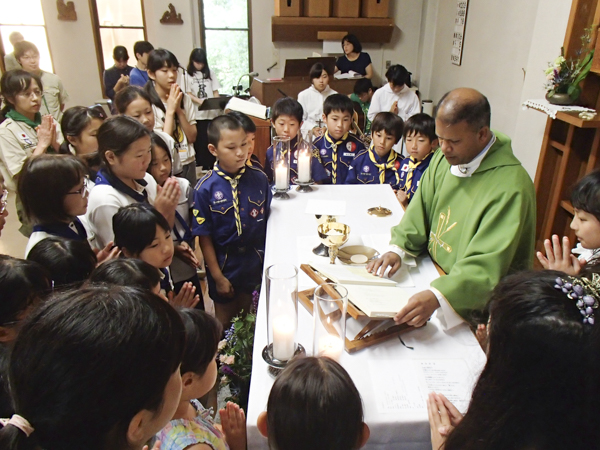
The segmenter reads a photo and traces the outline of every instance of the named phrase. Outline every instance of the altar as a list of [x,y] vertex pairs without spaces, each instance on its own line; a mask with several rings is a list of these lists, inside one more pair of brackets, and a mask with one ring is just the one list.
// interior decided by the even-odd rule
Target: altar
[[[466,323],[445,332],[435,313],[426,326],[403,334],[385,342],[351,354],[343,353],[339,363],[349,372],[361,395],[364,407],[364,420],[371,429],[371,437],[364,448],[381,450],[398,449],[431,449],[426,401],[427,393],[433,390],[446,394],[463,413],[467,408],[473,386],[485,362],[485,355]],[[315,216],[306,212],[308,203],[317,200],[337,201],[338,205],[345,203],[345,214],[338,217],[338,221],[350,226],[351,231],[349,243],[368,245],[382,253],[386,252],[391,227],[398,224],[404,212],[389,185],[329,185],[313,186],[314,192],[299,193],[292,189],[288,200],[273,199],[268,225],[265,258],[265,268],[278,263],[291,263],[299,267],[298,290],[315,287],[315,283],[300,270],[300,265],[321,259],[323,263],[329,260],[312,254],[311,249],[319,243]],[[266,409],[269,392],[274,381],[262,356],[262,352],[267,342],[265,285],[264,280],[258,309],[254,344],[252,374],[247,415],[248,449],[268,449],[267,440],[260,434],[256,426],[257,416]],[[427,289],[430,282],[439,275],[429,256],[421,256],[409,270],[415,292]],[[309,356],[312,352],[312,317],[299,302],[298,309],[298,342],[304,346]],[[368,215],[367,209],[381,205],[393,213],[385,218]],[[349,327],[347,337],[352,334]]]

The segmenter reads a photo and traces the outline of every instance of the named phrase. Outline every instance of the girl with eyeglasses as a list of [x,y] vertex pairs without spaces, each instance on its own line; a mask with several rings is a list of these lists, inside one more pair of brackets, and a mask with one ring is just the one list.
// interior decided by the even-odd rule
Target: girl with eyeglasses
[[[94,242],[94,235],[86,225],[83,217],[87,210],[89,189],[89,181],[87,177],[87,167],[80,159],[72,155],[41,155],[27,160],[19,177],[18,192],[23,204],[25,214],[34,226],[25,251],[25,258],[36,244],[50,236],[54,236],[83,241]],[[105,249],[98,253],[98,261],[104,261],[109,255],[116,256],[117,250],[112,248],[112,242]]]

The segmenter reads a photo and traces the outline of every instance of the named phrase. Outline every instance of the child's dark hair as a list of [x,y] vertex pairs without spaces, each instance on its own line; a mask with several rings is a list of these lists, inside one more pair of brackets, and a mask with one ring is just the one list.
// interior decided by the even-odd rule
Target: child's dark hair
[[346,34],[342,39],[341,43],[342,47],[345,42],[349,42],[353,47],[353,52],[357,53],[361,53],[362,51],[362,46],[360,42],[356,36],[352,34]]
[[116,93],[114,101],[115,106],[119,114],[124,114],[130,104],[137,99],[141,98],[147,101],[151,105],[153,104],[150,96],[147,91],[138,86],[128,86]]
[[435,131],[435,121],[432,117],[425,113],[419,113],[410,117],[404,124],[403,136],[405,137],[415,135],[420,135],[428,138],[432,142],[438,138]]
[[134,49],[134,55],[137,60],[137,54],[142,55],[145,53],[150,53],[154,48],[152,44],[150,42],[146,41],[138,41],[134,43],[133,51]]
[[14,400],[15,412],[25,418],[36,431],[29,437],[13,425],[0,428],[0,448],[15,450],[36,448],[104,450],[128,447],[127,433],[133,417],[144,409],[157,416],[163,408],[165,389],[180,364],[185,342],[185,332],[179,315],[171,305],[155,294],[135,288],[97,285],[58,294],[30,315],[17,338],[11,356],[9,372],[10,388]]
[[303,108],[301,104],[296,100],[290,97],[285,97],[277,100],[274,104],[271,110],[271,120],[275,121],[281,116],[287,116],[295,118],[300,124],[303,119]]
[[106,152],[110,150],[118,157],[122,156],[134,142],[144,137],[150,136],[150,132],[139,122],[132,118],[127,116],[119,115],[108,119],[102,124],[98,131],[97,137],[98,141],[98,151],[101,156],[106,168],[110,171],[110,165],[106,157]]
[[[147,65],[147,71],[153,73],[165,67],[170,68],[174,67],[179,69],[179,63],[176,57],[173,53],[165,49],[159,48],[151,51],[149,54]],[[150,97],[152,104],[166,113],[166,108],[157,92],[153,81],[150,79],[146,84],[144,88]],[[183,107],[183,98],[182,96],[181,107]]]
[[576,209],[584,211],[593,215],[600,221],[600,170],[597,169],[587,175],[577,182],[573,189],[571,196],[571,200],[572,206]]
[[306,357],[292,361],[276,379],[269,396],[267,408],[267,423],[270,447],[284,450],[299,450],[320,448],[331,450],[347,450],[359,448],[363,427],[363,411],[361,397],[351,378],[342,366],[327,357]]
[[315,63],[311,68],[309,74],[311,80],[322,77],[321,76],[323,71],[326,71],[329,76],[331,76],[332,75],[325,66],[324,64],[320,63]]
[[[157,146],[164,150],[168,156],[171,163],[172,163],[172,157],[171,153],[167,144],[161,136],[154,132],[151,133],[152,151],[152,155],[153,159],[155,156],[155,152],[154,150],[156,146]],[[147,170],[149,174],[150,166],[150,164]]]
[[103,283],[120,286],[128,286],[151,291],[161,282],[161,274],[159,270],[153,266],[139,259],[131,258],[118,258],[103,263],[96,268],[91,274],[89,278],[89,283]]
[[389,112],[379,112],[375,117],[372,123],[371,128],[371,133],[375,133],[380,131],[384,131],[388,135],[393,135],[397,142],[401,139],[403,131],[404,123],[402,119],[397,115],[393,113]]
[[88,173],[88,169],[82,160],[72,155],[51,155],[43,154],[27,159],[18,178],[18,193],[23,205],[24,212],[29,219],[36,223],[54,223],[73,220],[64,209],[64,197],[77,186]]
[[14,55],[16,60],[18,61],[29,51],[33,51],[35,54],[40,55],[39,51],[37,47],[34,43],[27,41],[21,41],[14,44]]
[[19,69],[5,72],[0,80],[0,93],[4,102],[4,106],[0,112],[4,117],[10,110],[15,109],[14,98],[20,93],[29,89],[33,80],[38,84],[40,90],[43,91],[43,87],[41,79],[39,76]]
[[226,114],[238,120],[241,124],[243,128],[246,133],[256,133],[256,129],[257,129],[255,124],[250,117],[243,113],[238,111],[231,111]]
[[353,90],[354,94],[359,95],[370,92],[368,91],[370,90],[374,90],[374,87],[371,80],[367,78],[362,78],[357,80],[354,86]]
[[222,327],[219,321],[209,314],[201,310],[188,308],[179,310],[185,329],[186,337],[186,343],[181,366],[181,373],[192,372],[198,375],[202,376],[215,356],[222,333]]
[[108,117],[100,105],[95,105],[92,107],[76,106],[67,109],[64,113],[61,120],[61,130],[65,139],[61,145],[59,152],[63,154],[70,154],[68,136],[75,137],[80,136],[87,126],[95,119],[103,121]]
[[113,52],[113,59],[116,61],[127,61],[129,58],[127,48],[121,45],[118,45],[114,47]]
[[[555,287],[558,278],[571,282],[565,273],[553,271],[521,272],[505,278],[495,288],[487,305],[490,314],[487,362],[474,389],[467,414],[449,436],[445,445],[446,450],[484,448],[493,450],[511,448],[561,449],[565,448],[584,449],[597,447],[595,424],[589,421],[588,403],[597,402],[592,393],[597,389],[598,371],[591,363],[598,353],[593,337],[598,335],[598,325],[585,324],[574,299]],[[557,422],[553,417],[562,417]],[[531,417],[539,418],[532,422]]]
[[0,327],[8,326],[18,321],[18,316],[22,313],[30,306],[37,304],[40,300],[44,299],[51,289],[51,281],[46,270],[36,262],[19,259],[6,255],[0,255],[0,292],[2,292],[2,297],[0,303]]
[[135,203],[120,208],[113,218],[114,243],[119,248],[128,250],[132,255],[138,255],[147,247],[152,243],[156,236],[156,227],[158,226],[168,233],[172,229],[163,215],[152,206],[146,203]]
[[400,86],[405,85],[410,88],[412,86],[410,74],[404,66],[400,65],[391,65],[385,74],[386,80],[396,86]]
[[323,104],[323,112],[326,117],[332,112],[347,113],[352,116],[354,112],[354,105],[352,101],[348,96],[340,94],[333,94],[326,98]]
[[190,54],[187,70],[188,74],[192,76],[198,71],[195,67],[193,63],[195,62],[203,65],[203,67],[200,71],[205,79],[211,79],[209,66],[205,49],[199,48],[194,48]]
[[221,132],[225,129],[233,131],[242,129],[243,131],[243,126],[238,119],[230,115],[221,115],[211,121],[207,129],[208,143],[213,145],[216,149],[218,146],[218,144],[221,138]]
[[54,288],[62,287],[66,288],[70,287],[77,288],[88,278],[97,265],[97,260],[96,255],[87,241],[70,239],[57,236],[50,236],[35,244],[27,256],[27,260],[34,261],[46,269],[53,282]]

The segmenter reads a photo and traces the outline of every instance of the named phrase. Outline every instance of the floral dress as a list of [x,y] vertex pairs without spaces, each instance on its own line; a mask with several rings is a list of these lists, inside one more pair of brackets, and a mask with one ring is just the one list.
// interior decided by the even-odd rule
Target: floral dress
[[199,444],[205,444],[209,446],[214,450],[230,450],[222,433],[217,429],[211,416],[212,410],[208,410],[203,407],[200,402],[196,400],[191,401],[198,414],[193,420],[181,419],[172,420],[156,435],[156,439],[161,441],[161,450],[182,450],[192,445]]

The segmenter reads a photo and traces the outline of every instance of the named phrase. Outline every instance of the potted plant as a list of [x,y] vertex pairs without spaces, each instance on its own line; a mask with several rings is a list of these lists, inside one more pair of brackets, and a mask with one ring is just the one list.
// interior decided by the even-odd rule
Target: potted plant
[[589,27],[581,37],[582,45],[576,54],[576,59],[566,59],[564,56],[564,48],[561,48],[561,55],[556,58],[554,62],[549,63],[545,72],[547,80],[545,87],[547,91],[546,98],[550,103],[560,105],[571,105],[578,99],[581,93],[580,83],[585,79],[591,69],[594,50],[590,48],[592,29]]

